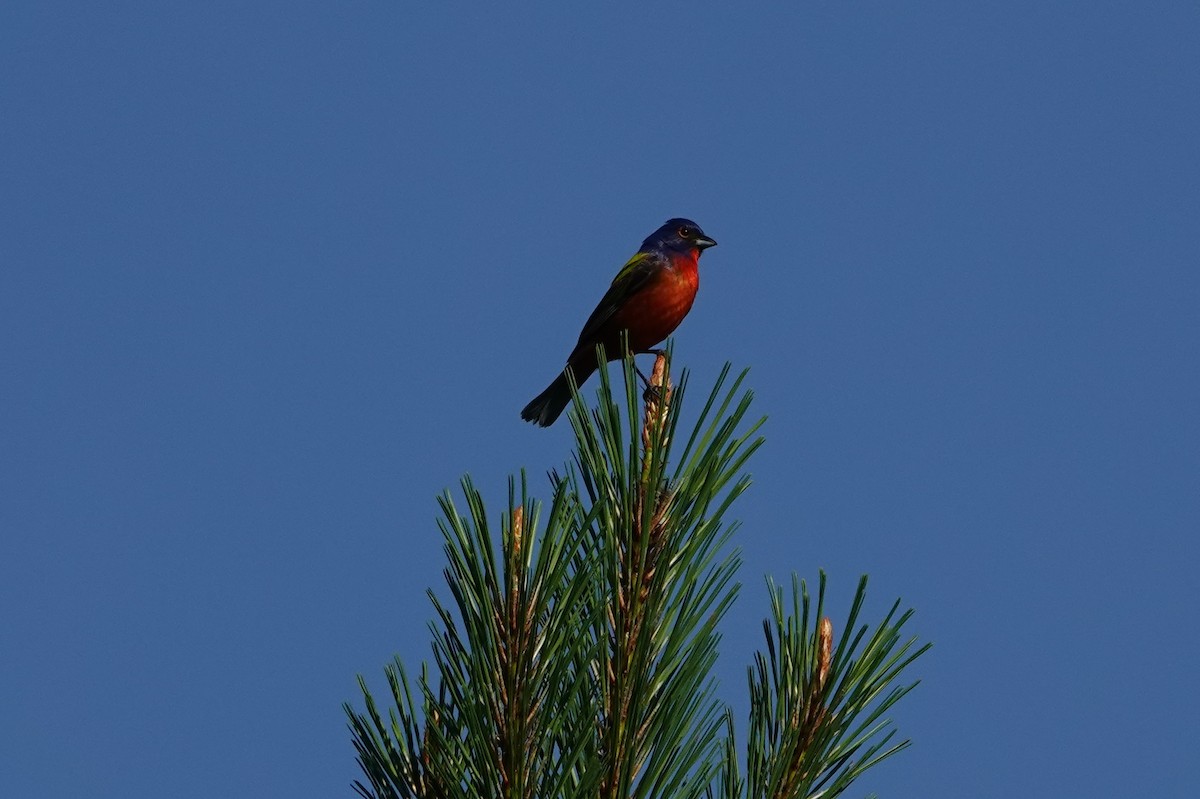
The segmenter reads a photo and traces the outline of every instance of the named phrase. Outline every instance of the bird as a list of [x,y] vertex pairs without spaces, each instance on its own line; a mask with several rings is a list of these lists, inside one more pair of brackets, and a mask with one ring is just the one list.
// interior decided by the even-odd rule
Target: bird
[[608,360],[623,358],[622,333],[627,335],[628,351],[635,354],[648,353],[675,330],[691,309],[699,286],[698,259],[703,251],[718,244],[692,220],[673,217],[646,238],[638,251],[622,268],[584,325],[562,371],[545,390],[524,407],[520,418],[543,427],[551,426],[571,401],[570,374],[580,387],[598,367],[596,347],[602,344]]

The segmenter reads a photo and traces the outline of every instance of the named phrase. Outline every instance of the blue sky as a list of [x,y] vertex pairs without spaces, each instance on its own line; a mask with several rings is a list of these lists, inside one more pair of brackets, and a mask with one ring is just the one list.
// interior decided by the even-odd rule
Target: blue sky
[[768,442],[751,463],[755,486],[736,504],[745,588],[726,627],[720,671],[724,698],[743,704],[745,673],[767,608],[761,575],[829,571],[840,616],[859,573],[869,573],[876,614],[898,595],[917,610],[912,629],[936,647],[915,669],[924,682],[895,715],[915,746],[859,785],[888,797],[1182,795],[1194,793],[1197,534],[1200,530],[1200,13],[1194,3],[875,3],[527,5],[523,4],[7,3],[0,16],[0,796],[344,796],[358,774],[340,706],[397,651],[411,664],[428,656],[426,586],[441,584],[434,496],[470,472],[500,513],[508,474],[527,467],[537,493],[569,454],[570,428],[532,429],[517,412],[559,370],[584,318],[639,241],[669,216],[693,217],[721,244],[704,255],[699,300],[676,336],[676,362],[706,386],[726,361],[748,368]]

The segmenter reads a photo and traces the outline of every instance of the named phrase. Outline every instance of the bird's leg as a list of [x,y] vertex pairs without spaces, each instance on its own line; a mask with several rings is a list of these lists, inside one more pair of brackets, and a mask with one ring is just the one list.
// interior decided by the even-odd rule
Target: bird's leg
[[647,390],[650,390],[650,381],[637,365],[636,356],[643,354],[659,354],[659,350],[645,350],[631,351],[627,350],[625,354],[633,356],[633,365],[636,373]]
[[[663,396],[662,387],[652,385],[649,380],[636,365],[635,360],[635,368],[645,387],[643,398],[644,401],[648,402],[652,400],[661,401]],[[666,351],[661,349],[649,349],[640,351],[635,354],[651,354],[657,357],[662,357],[666,355]]]

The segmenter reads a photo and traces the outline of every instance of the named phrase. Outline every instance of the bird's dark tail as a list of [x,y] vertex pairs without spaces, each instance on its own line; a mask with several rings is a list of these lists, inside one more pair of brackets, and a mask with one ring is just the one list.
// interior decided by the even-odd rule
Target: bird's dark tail
[[[531,401],[521,412],[521,418],[543,427],[548,427],[556,420],[571,401],[572,395],[567,370],[564,370],[545,390]],[[586,374],[580,382],[586,379]]]

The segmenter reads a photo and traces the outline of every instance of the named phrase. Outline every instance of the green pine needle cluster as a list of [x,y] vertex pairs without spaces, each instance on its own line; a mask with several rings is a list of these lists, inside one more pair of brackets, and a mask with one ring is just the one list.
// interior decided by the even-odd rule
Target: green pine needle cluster
[[686,375],[672,388],[667,357],[660,357],[644,394],[628,357],[621,388],[601,369],[598,407],[590,411],[576,391],[571,418],[577,444],[572,462],[551,477],[553,494],[547,511],[529,496],[525,475],[510,483],[508,507],[494,530],[481,496],[468,478],[463,481],[461,506],[448,493],[440,498],[448,597],[429,591],[436,617],[431,624],[433,659],[413,681],[399,658],[385,668],[390,693],[384,710],[360,677],[365,712],[345,705],[364,780],[354,786],[367,799],[625,799],[833,797],[840,794],[865,770],[905,747],[884,714],[916,684],[901,679],[907,667],[928,648],[900,634],[912,611],[899,613],[899,601],[874,629],[860,621],[867,578],[861,580],[842,637],[836,641],[824,609],[825,575],[821,576],[815,607],[803,583],[793,578],[790,600],[770,582],[771,616],[765,623],[766,643],[749,670],[750,710],[744,752],[730,710],[718,699],[712,671],[717,657],[718,625],[737,597],[738,554],[727,545],[736,525],[725,518],[731,504],[750,485],[745,463],[762,442],[757,432],[762,422],[746,423],[752,394],[725,367],[679,449],[680,415],[687,388]]

